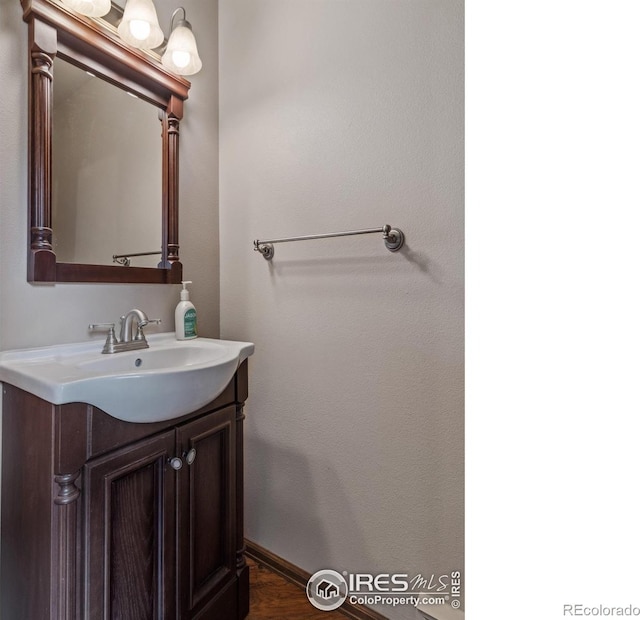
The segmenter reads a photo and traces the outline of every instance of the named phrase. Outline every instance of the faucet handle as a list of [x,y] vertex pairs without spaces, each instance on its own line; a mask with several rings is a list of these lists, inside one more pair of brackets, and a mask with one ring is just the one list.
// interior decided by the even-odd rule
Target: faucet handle
[[96,323],[94,324],[90,324],[88,325],[88,329],[92,330],[103,329],[114,329],[116,324],[112,323]]
[[142,340],[146,340],[146,339],[142,330],[146,326],[151,323],[160,324],[162,319],[148,319],[143,323],[138,323],[137,328],[136,334],[134,340],[138,341]]
[[118,343],[115,333],[115,323],[98,323],[96,324],[89,324],[88,328],[91,330],[108,330],[107,337],[103,349],[102,353],[112,353],[116,344]]

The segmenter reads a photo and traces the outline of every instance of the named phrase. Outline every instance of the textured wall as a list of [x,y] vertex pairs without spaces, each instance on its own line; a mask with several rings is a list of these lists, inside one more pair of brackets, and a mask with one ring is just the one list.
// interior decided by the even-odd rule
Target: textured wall
[[[255,341],[257,353],[251,358],[246,451],[246,513],[248,537],[310,572],[321,568],[374,572],[440,573],[463,567],[463,2],[447,0],[221,0],[220,5],[220,154],[221,336]],[[404,229],[408,244],[400,253],[390,254],[376,235],[278,245],[271,265],[252,250],[252,239],[381,226],[384,222]],[[414,609],[380,609],[392,618],[416,618]]]

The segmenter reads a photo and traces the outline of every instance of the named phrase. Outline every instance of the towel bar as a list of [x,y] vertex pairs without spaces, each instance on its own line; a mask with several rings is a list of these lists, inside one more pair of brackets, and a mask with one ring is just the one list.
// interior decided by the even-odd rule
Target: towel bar
[[378,233],[382,233],[384,242],[388,250],[395,252],[402,248],[404,241],[404,234],[400,229],[394,228],[387,224],[382,227],[378,228],[310,235],[266,240],[254,240],[254,251],[259,251],[266,260],[272,260],[274,253],[273,244],[287,242],[319,239],[366,234]]

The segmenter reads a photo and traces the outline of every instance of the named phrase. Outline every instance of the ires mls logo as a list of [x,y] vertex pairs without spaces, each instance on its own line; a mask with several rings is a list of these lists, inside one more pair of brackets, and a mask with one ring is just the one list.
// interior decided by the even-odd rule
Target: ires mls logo
[[354,605],[410,605],[420,609],[424,606],[442,606],[448,603],[455,610],[461,606],[461,572],[456,570],[442,574],[431,573],[427,575],[419,574],[412,578],[407,573],[383,573],[375,575],[368,573],[349,573],[345,571],[341,574],[333,570],[327,569],[318,571],[311,576],[307,584],[306,593],[311,604],[318,609],[324,611],[334,611],[347,600]]
[[343,576],[335,571],[326,569],[316,572],[308,581],[306,590],[307,596],[312,605],[318,609],[325,611],[331,611],[336,609],[342,605],[346,599],[348,594],[347,584]]

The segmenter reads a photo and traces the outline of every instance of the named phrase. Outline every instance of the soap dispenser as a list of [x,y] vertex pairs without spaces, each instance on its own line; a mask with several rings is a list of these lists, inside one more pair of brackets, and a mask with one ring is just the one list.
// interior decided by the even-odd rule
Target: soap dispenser
[[193,304],[189,300],[189,292],[186,285],[192,283],[192,281],[182,281],[183,288],[180,293],[180,301],[176,307],[175,314],[175,332],[177,340],[183,340],[192,339],[197,337],[197,319],[196,310]]

